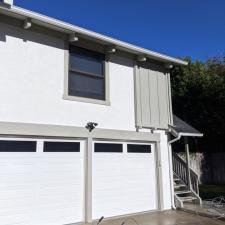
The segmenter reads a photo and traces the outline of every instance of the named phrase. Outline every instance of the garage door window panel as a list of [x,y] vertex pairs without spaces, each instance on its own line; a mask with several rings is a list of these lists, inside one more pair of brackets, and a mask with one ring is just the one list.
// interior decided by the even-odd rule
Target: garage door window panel
[[122,153],[123,151],[123,146],[122,144],[112,143],[95,143],[95,152],[98,153]]
[[44,142],[44,152],[80,152],[80,143],[78,142]]
[[36,152],[36,142],[34,141],[21,141],[5,140],[0,140],[0,152]]
[[135,144],[128,144],[127,147],[127,152],[130,153],[151,153],[151,145],[147,145]]

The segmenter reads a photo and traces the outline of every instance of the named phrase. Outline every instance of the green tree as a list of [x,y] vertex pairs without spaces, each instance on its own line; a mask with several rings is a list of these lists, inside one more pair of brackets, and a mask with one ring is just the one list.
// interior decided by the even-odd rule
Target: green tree
[[204,137],[199,140],[199,149],[202,151],[225,151],[225,56],[223,57],[215,57],[210,59],[205,62],[196,61],[194,62],[189,58],[184,58],[189,62],[188,66],[176,66],[171,72],[172,95],[173,101],[173,109],[174,113],[199,130],[204,133]]

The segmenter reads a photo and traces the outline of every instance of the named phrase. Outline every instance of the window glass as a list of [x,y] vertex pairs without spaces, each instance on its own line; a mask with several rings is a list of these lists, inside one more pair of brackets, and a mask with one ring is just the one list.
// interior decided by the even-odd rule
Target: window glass
[[78,142],[44,142],[44,152],[80,152],[80,143]]
[[94,151],[97,152],[114,153],[112,152],[118,153],[123,152],[123,146],[122,144],[110,143],[95,143],[94,147],[95,147]]
[[72,47],[70,50],[70,69],[73,70],[85,72],[101,76],[103,76],[104,60],[104,56],[101,54],[90,51],[76,47]]
[[19,141],[5,140],[1,140],[0,143],[0,152],[36,152],[36,142],[34,141]]
[[70,46],[70,67],[69,76],[68,83],[69,81],[68,88],[68,94],[71,96],[75,96],[96,99],[101,100],[105,100],[105,85],[104,62],[105,58],[103,54],[98,53],[74,46]]
[[141,145],[135,144],[127,144],[127,152],[130,153],[151,153],[151,145],[143,145],[139,144]]
[[82,75],[78,73],[74,72],[70,72],[69,77],[69,95],[83,97],[91,98],[95,99],[104,100],[104,89],[105,85],[104,84],[104,80],[89,76]]

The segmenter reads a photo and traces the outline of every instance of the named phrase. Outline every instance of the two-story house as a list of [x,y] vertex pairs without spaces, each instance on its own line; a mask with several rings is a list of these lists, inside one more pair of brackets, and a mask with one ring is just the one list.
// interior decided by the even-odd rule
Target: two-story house
[[173,127],[170,80],[170,70],[172,66],[188,64],[184,61],[132,45],[61,21],[14,6],[11,1],[5,0],[0,3],[0,225],[58,225],[90,222],[101,217],[112,217],[144,212],[171,209],[174,204],[172,157],[168,136]]

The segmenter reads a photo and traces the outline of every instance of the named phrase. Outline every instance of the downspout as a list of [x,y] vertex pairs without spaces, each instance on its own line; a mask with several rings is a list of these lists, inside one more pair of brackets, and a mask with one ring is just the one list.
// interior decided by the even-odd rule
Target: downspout
[[181,134],[179,133],[176,138],[173,139],[168,142],[168,145],[170,145],[175,142],[179,140],[180,140],[181,136]]
[[181,136],[181,135],[182,134],[178,133],[176,138],[172,139],[173,140],[168,141],[169,159],[169,166],[170,180],[171,196],[171,201],[172,205],[171,206],[174,211],[176,208],[174,198],[174,192],[173,177],[172,159],[172,151],[171,144],[179,140],[180,140]]

